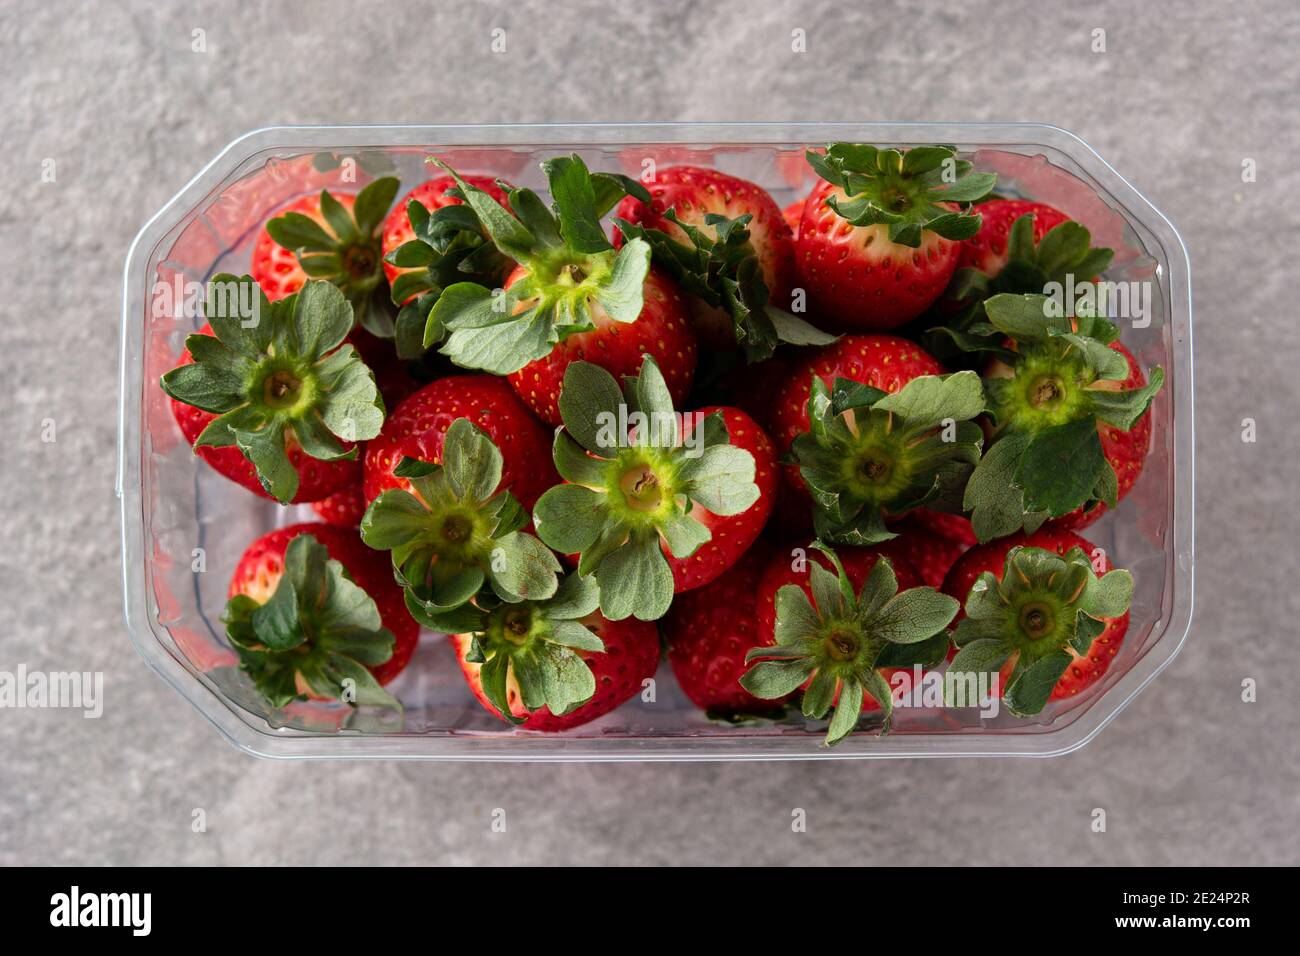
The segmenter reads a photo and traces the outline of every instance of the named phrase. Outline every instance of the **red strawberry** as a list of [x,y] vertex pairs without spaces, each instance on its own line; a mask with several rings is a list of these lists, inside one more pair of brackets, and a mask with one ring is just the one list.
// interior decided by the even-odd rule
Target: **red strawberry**
[[442,445],[448,428],[456,419],[465,418],[483,430],[500,450],[504,460],[501,488],[509,489],[527,510],[531,508],[540,494],[559,480],[550,459],[551,433],[533,418],[508,385],[499,378],[483,375],[455,375],[436,380],[409,397],[389,415],[382,433],[366,446],[364,485],[366,500],[370,501],[389,488],[411,488],[408,480],[392,474],[406,456],[431,463],[441,462]]
[[[1165,381],[1163,370],[1156,366],[1146,378],[1134,358],[1118,341],[1119,328],[1109,321],[1086,313],[1072,317],[1061,313],[1047,296],[1001,293],[981,303],[990,326],[1004,337],[1000,355],[985,366],[984,379],[988,419],[992,425],[990,444],[966,491],[975,526],[984,539],[1015,531],[1017,507],[1079,528],[1101,516],[1100,501],[1112,505],[1132,488],[1145,461],[1150,439],[1150,406]],[[1015,484],[990,478],[987,468],[993,462],[1016,471]],[[1064,472],[1053,462],[1070,461],[1071,467]]]
[[825,325],[846,330],[889,330],[906,323],[928,308],[942,293],[957,266],[960,244],[928,231],[917,248],[890,242],[884,225],[853,226],[826,204],[828,198],[845,199],[843,192],[829,183],[821,182],[807,198],[798,231],[798,260],[801,282],[807,290],[811,310]]
[[[909,340],[889,335],[846,335],[833,344],[813,350],[796,363],[777,387],[772,422],[772,436],[780,455],[787,453],[796,438],[810,429],[807,409],[813,374],[830,388],[836,378],[845,378],[891,393],[897,392],[913,379],[925,375],[941,375],[946,372],[939,363],[919,346]],[[795,466],[786,466],[785,471],[788,486],[795,490],[794,499],[806,502],[805,485]]]
[[[1065,557],[1073,548],[1079,548],[1088,562],[1100,561],[1101,573],[1110,572],[1113,566],[1107,556],[1085,539],[1069,531],[1042,529],[1031,535],[1020,533],[978,545],[961,556],[949,571],[942,590],[964,604],[954,623],[960,623],[965,617],[965,605],[978,578],[986,571],[1002,582],[1007,557],[1014,547],[1037,548]],[[1052,650],[1059,646],[1067,652],[1071,661],[1051,691],[1049,700],[1058,700],[1074,696],[1096,683],[1106,671],[1117,653],[1128,628],[1129,614],[1126,608],[1122,614],[1104,619],[1104,627],[1083,654],[1059,639],[1052,630],[1033,639],[1051,643]],[[1032,606],[1035,588],[1049,594],[1053,569],[1047,569],[1044,582],[1025,578],[1025,592],[1014,605],[1023,611],[1006,625],[1007,632],[1018,641],[1028,641],[1024,634],[1025,609]],[[1043,603],[1049,606],[1049,624],[1061,622],[1078,612],[1074,604],[1054,598]],[[1015,654],[1000,668],[1002,687],[1006,687],[1016,663]]]
[[328,524],[346,527],[358,527],[365,512],[367,504],[362,483],[358,482],[328,497],[311,504],[312,510]]
[[512,191],[511,206],[519,208],[527,224],[485,192],[449,170],[500,254],[518,263],[502,294],[475,282],[458,282],[447,287],[432,306],[425,328],[425,346],[442,341],[441,352],[460,366],[508,376],[519,395],[548,425],[560,424],[557,397],[567,366],[580,359],[602,366],[616,376],[634,374],[644,354],[656,357],[676,399],[683,400],[693,379],[698,349],[682,297],[673,283],[650,272],[650,245],[638,238],[615,250],[599,222],[629,190],[649,200],[644,188],[628,178],[606,173],[591,173],[577,154],[549,159],[542,164],[551,186],[552,203],[549,208],[531,189]]
[[[274,302],[298,291],[308,281],[308,275],[303,269],[294,250],[280,245],[272,237],[267,227],[263,226],[255,238],[249,270],[270,301]],[[320,194],[310,194],[278,208],[269,219],[275,219],[290,213],[306,216],[332,237],[337,238],[322,212]],[[331,192],[332,196],[346,209],[352,211],[357,195],[351,193]]]
[[[675,594],[703,586],[714,580],[730,567],[750,548],[765,526],[774,504],[779,478],[775,451],[769,438],[750,416],[736,408],[711,406],[699,410],[695,415],[701,418],[720,411],[727,427],[731,445],[749,452],[755,460],[755,482],[759,490],[758,500],[745,511],[726,517],[715,515],[696,503],[690,515],[711,532],[711,539],[686,558],[675,558],[665,543],[663,548],[673,572]],[[688,417],[688,428],[694,425],[696,417]]]
[[[1098,421],[1098,430],[1104,455],[1115,471],[1118,481],[1117,500],[1121,500],[1131,491],[1142,471],[1149,453],[1152,429],[1151,412],[1149,407],[1126,432],[1103,421]],[[1106,504],[1098,501],[1088,510],[1083,506],[1051,522],[1054,527],[1061,529],[1079,529],[1096,522],[1107,510]],[[1136,389],[1147,385],[1147,379],[1136,359],[1126,347],[1116,340],[1109,346],[1124,355],[1129,364],[1130,375],[1119,387],[1125,389]]]
[[[656,671],[660,656],[659,634],[653,624],[633,619],[609,621],[595,611],[597,596],[594,582],[574,574],[567,579],[553,600],[501,606],[483,615],[479,631],[453,635],[450,641],[472,693],[487,710],[499,716],[507,707],[513,721],[526,730],[553,732],[566,730],[599,718],[636,696]],[[524,702],[530,695],[536,697],[531,708]]]
[[[822,179],[806,200],[798,233],[798,269],[813,311],[828,324],[847,330],[886,330],[901,326],[920,314],[939,298],[955,270],[960,250],[959,241],[972,235],[979,226],[979,217],[961,213],[959,204],[980,198],[992,188],[995,176],[969,172],[970,164],[956,160],[951,150],[939,147],[917,148],[905,154],[862,145],[834,144],[824,156],[809,152],[806,157]],[[946,163],[951,166],[955,180],[947,183],[940,173]]]
[[1047,204],[1015,199],[985,201],[978,206],[982,221],[979,231],[960,245],[957,268],[973,268],[992,276],[997,275],[1007,263],[1009,256],[1008,246],[1012,225],[1020,216],[1033,215],[1033,240],[1036,245],[1048,231],[1070,218]]
[[[384,222],[382,232],[382,251],[385,257],[416,237],[407,214],[410,201],[418,201],[431,212],[448,205],[460,205],[463,200],[447,195],[447,191],[455,186],[455,180],[450,176],[442,176],[427,181],[414,188],[395,205]],[[464,179],[485,192],[504,205],[508,200],[505,192],[492,177],[469,175]],[[402,268],[385,261],[384,270],[391,285],[402,273],[418,271],[418,267]],[[416,297],[419,293],[413,293],[406,301]]]
[[[777,616],[775,603],[777,592],[786,584],[796,584],[813,597],[808,562],[815,561],[827,570],[833,570],[831,563],[818,551],[804,546],[797,557],[791,548],[780,548],[769,562],[759,582],[756,612],[758,632],[762,646],[775,645]],[[855,590],[860,589],[880,556],[887,556],[893,568],[899,591],[924,586],[925,582],[918,571],[903,557],[886,553],[880,548],[839,547],[835,550]],[[863,713],[878,710],[880,705],[867,694],[863,699]],[[882,671],[887,681],[897,669],[888,668]]]
[[658,170],[654,181],[646,185],[652,200],[650,205],[634,196],[625,196],[615,213],[629,222],[664,231],[679,242],[687,243],[688,239],[679,227],[664,216],[671,209],[680,220],[709,231],[704,219],[707,214],[721,215],[731,219],[747,214],[753,217],[748,224],[750,238],[773,302],[782,305],[787,301],[794,281],[794,240],[779,207],[767,192],[754,183],[711,169],[694,166],[675,166]]
[[393,334],[378,231],[400,184],[392,176],[375,179],[357,194],[323,192],[314,196],[304,197],[279,209],[266,223],[254,242],[250,272],[273,303],[301,289],[309,276],[328,281],[340,289],[354,309],[355,325],[389,337]]
[[747,715],[767,713],[779,708],[780,701],[761,700],[748,693],[737,683],[747,668],[746,654],[761,643],[761,633],[755,616],[759,583],[770,559],[772,546],[760,542],[752,547],[739,562],[710,584],[676,598],[662,627],[668,650],[667,655],[679,685],[690,700],[705,711],[725,715]]
[[[651,269],[643,283],[643,308],[634,323],[617,322],[603,315],[595,317],[595,330],[570,335],[559,342],[547,356],[531,362],[507,376],[511,386],[541,420],[552,427],[561,424],[558,399],[565,371],[573,361],[588,361],[603,367],[617,378],[636,374],[646,354],[653,356],[660,365],[675,403],[683,402],[692,384],[697,358],[696,335],[687,316],[685,301],[677,287],[669,280]],[[519,267],[507,281],[507,288],[528,277],[527,268]]]
[[[212,323],[188,338],[181,362],[161,378],[161,387],[171,397],[173,414],[188,442],[218,473],[259,494],[284,503],[310,502],[328,497],[359,479],[355,444],[377,435],[384,419],[383,404],[372,374],[351,346],[343,343],[347,305],[341,291],[329,283],[314,280],[293,296],[271,304],[251,279],[220,275],[211,280],[215,292],[207,302]],[[258,318],[247,326],[241,317],[218,314],[236,301]]]
[[[419,637],[419,627],[406,610],[402,590],[394,581],[388,555],[365,547],[355,530],[307,522],[278,529],[254,541],[239,559],[227,593],[232,600],[224,616],[229,634],[257,685],[277,707],[298,695],[337,700],[338,694],[321,692],[334,681],[353,674],[323,658],[327,653],[340,653],[365,666],[378,684],[387,684],[408,665]],[[382,627],[392,634],[391,640],[376,632],[374,648],[363,649],[359,637],[373,624],[347,616],[355,599],[338,594],[342,609],[330,608],[327,597],[314,598],[305,611],[299,594],[299,619],[303,640],[293,648],[273,653],[259,637],[259,623],[254,612],[275,596],[284,576],[291,543],[303,535],[323,545],[330,560],[340,563],[348,578],[374,602]],[[308,560],[303,564],[311,594],[326,595],[335,585],[320,566]],[[323,605],[344,619],[306,619]],[[341,645],[332,648],[328,641],[330,627],[337,627]],[[367,702],[359,686],[357,702]]]
[[776,477],[771,443],[749,416],[734,408],[714,408],[684,415],[676,412],[664,377],[651,357],[646,355],[639,374],[618,383],[608,371],[591,363],[575,362],[567,370],[560,402],[565,427],[556,434],[552,455],[563,481],[543,494],[532,513],[538,537],[557,553],[578,556],[578,572],[598,582],[601,613],[613,621],[632,616],[655,621],[668,611],[674,593],[710,582],[733,564],[756,539],[770,513]]
[[[893,528],[899,536],[877,546],[880,551],[896,561],[900,560],[915,569],[926,584],[937,589],[942,587],[948,571],[957,559],[968,549],[970,545],[935,533],[918,521],[919,514],[912,514]],[[928,512],[945,518],[951,516]]]

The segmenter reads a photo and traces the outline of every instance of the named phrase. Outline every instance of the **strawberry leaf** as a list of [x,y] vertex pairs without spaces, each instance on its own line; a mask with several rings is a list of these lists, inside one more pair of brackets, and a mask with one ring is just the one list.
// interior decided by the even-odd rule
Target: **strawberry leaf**
[[647,354],[638,376],[627,378],[622,388],[608,371],[580,360],[567,367],[559,401],[564,427],[553,444],[556,467],[569,482],[550,489],[537,501],[534,515],[537,534],[552,549],[579,556],[579,574],[594,577],[599,584],[601,610],[606,618],[653,620],[665,614],[673,594],[673,575],[664,552],[684,559],[713,538],[710,530],[691,513],[696,505],[719,515],[737,514],[752,506],[758,497],[753,455],[729,444],[725,423],[717,413],[696,424],[688,442],[657,364]]
[[922,375],[894,395],[839,378],[829,391],[818,375],[812,377],[808,409],[810,430],[794,439],[790,453],[814,501],[814,524],[820,538],[839,544],[870,545],[895,537],[886,524],[886,517],[903,514],[923,505],[953,507],[955,492],[980,457],[984,433],[972,420],[985,409],[984,393],[978,376],[969,371],[943,377]]
[[965,207],[989,194],[996,182],[994,173],[973,173],[969,161],[957,160],[954,148],[945,146],[918,147],[904,153],[863,144],[831,143],[824,155],[809,150],[807,159],[819,176],[843,191],[844,197],[833,195],[826,202],[841,218],[856,226],[886,225],[890,241],[918,249],[927,230],[954,241],[968,239],[979,230],[981,218],[962,209],[954,211],[943,203]]
[[446,620],[444,616],[465,604],[487,583],[498,600],[509,602],[547,598],[555,593],[560,566],[554,555],[535,538],[519,530],[527,517],[509,491],[499,490],[503,465],[499,450],[479,427],[462,418],[452,422],[444,441],[442,466],[432,470],[402,463],[400,467],[412,490],[394,489],[381,493],[369,506],[361,524],[361,536],[370,547],[391,552],[397,582],[406,589],[407,603],[416,619],[435,629]]
[[[824,743],[832,746],[856,728],[866,694],[878,701],[883,717],[882,733],[888,730],[892,714],[890,687],[878,670],[885,666],[907,666],[899,661],[941,660],[948,646],[947,628],[959,609],[958,601],[925,586],[899,592],[890,559],[879,557],[857,593],[835,552],[820,542],[814,543],[835,569],[833,573],[815,561],[809,568],[810,600],[804,588],[793,584],[780,587],[776,597],[775,647],[756,647],[747,654],[747,661],[758,661],[739,679],[742,686],[759,699],[773,699],[791,693],[811,677],[802,702],[803,715],[815,719],[823,718],[839,694]],[[776,656],[782,661],[761,660]]]
[[241,666],[273,708],[306,697],[296,687],[300,676],[317,696],[362,705],[374,704],[401,710],[401,705],[377,684],[367,668],[389,660],[396,638],[383,626],[375,600],[350,579],[342,564],[329,558],[326,547],[306,532],[291,540],[285,552],[283,573],[271,597],[261,606],[248,595],[237,595],[228,602],[222,616],[226,632],[240,658]]
[[987,571],[978,578],[965,600],[966,616],[954,632],[954,642],[959,649],[948,670],[955,675],[996,672],[1010,659],[1014,663],[1003,692],[1004,703],[1019,717],[1040,713],[1075,653],[1086,656],[1094,639],[1104,631],[1106,622],[1127,612],[1132,596],[1132,577],[1127,571],[1113,570],[1098,578],[1086,553],[1076,546],[1062,556],[1044,549],[1016,546],[1007,553],[1002,581]]
[[[172,398],[219,415],[200,434],[195,447],[238,447],[254,466],[261,483],[278,502],[289,503],[297,492],[300,478],[289,460],[286,439],[290,434],[307,456],[328,461],[357,453],[343,444],[372,439],[383,428],[384,408],[371,370],[362,363],[351,345],[341,344],[352,327],[352,309],[340,291],[328,282],[310,281],[299,292],[271,305],[251,278],[220,275],[213,278],[207,306],[209,321],[216,336],[188,336],[187,348],[195,361],[162,375],[161,387]],[[240,314],[236,302],[253,304],[250,315]]]

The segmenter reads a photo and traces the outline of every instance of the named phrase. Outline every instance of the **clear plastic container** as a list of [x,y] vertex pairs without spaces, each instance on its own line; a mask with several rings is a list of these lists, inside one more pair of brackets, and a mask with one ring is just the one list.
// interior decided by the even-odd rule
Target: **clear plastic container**
[[[268,128],[251,132],[232,142],[143,227],[129,251],[125,267],[120,379],[119,471],[126,620],[140,656],[234,743],[250,753],[272,757],[491,760],[707,760],[1063,754],[1091,740],[1176,655],[1190,628],[1193,594],[1193,392],[1189,261],[1181,238],[1170,222],[1084,142],[1065,130],[1043,125],[863,123]],[[1107,278],[1149,282],[1153,298],[1150,325],[1124,328],[1124,340],[1144,366],[1163,365],[1168,383],[1154,401],[1153,449],[1139,482],[1120,507],[1086,532],[1136,579],[1129,632],[1108,674],[1082,698],[1048,706],[1037,719],[980,718],[976,710],[899,709],[891,735],[854,734],[832,749],[820,745],[823,728],[794,720],[735,726],[710,721],[680,693],[665,662],[659,672],[654,703],[635,699],[598,721],[559,735],[516,731],[483,710],[467,691],[445,637],[425,635],[411,665],[389,688],[406,706],[402,730],[342,726],[349,710],[342,705],[302,704],[272,716],[238,669],[219,622],[232,567],[249,541],[275,526],[314,517],[307,507],[283,508],[256,498],[202,465],[179,433],[158,382],[202,320],[160,305],[158,283],[202,282],[216,272],[246,272],[254,234],[269,213],[284,202],[326,186],[364,184],[369,153],[384,153],[401,175],[403,193],[428,177],[424,157],[436,153],[461,171],[491,173],[540,190],[545,185],[536,163],[547,154],[579,152],[591,168],[640,174],[642,159],[710,165],[761,184],[783,205],[810,190],[813,173],[801,159],[805,147],[834,140],[898,146],[946,142],[972,154],[977,167],[999,173],[998,192],[1046,201],[1090,228],[1097,244],[1117,250]],[[321,173],[311,160],[321,152],[358,159]]]

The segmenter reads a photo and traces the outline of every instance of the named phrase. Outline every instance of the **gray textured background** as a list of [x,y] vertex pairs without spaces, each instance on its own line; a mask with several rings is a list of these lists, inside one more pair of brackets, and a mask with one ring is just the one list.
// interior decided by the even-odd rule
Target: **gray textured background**
[[[109,706],[98,722],[64,711],[0,710],[0,863],[480,863],[1294,863],[1300,858],[1296,626],[1296,405],[1295,288],[1300,10],[1294,3],[1096,4],[1091,12],[1052,12],[1041,2],[951,5],[884,3],[385,3],[361,16],[358,2],[76,5],[45,0],[7,0],[0,13],[0,144],[6,176],[0,195],[0,405],[7,440],[0,491],[0,668],[104,670]],[[224,144],[248,128],[277,123],[707,120],[1031,120],[1057,123],[1085,137],[1179,226],[1193,255],[1198,377],[1198,597],[1193,635],[1178,660],[1089,747],[1063,759],[738,765],[489,766],[282,764],[243,757],[143,666],[124,636],[113,477],[119,275],[127,244],[139,226]],[[490,30],[508,30],[508,56],[489,55]],[[1242,677],[1259,679],[1259,703],[1240,703]],[[1089,832],[1091,808],[1108,809],[1109,833]],[[491,808],[507,808],[509,833],[490,833]],[[809,54],[789,53],[790,30],[807,30]],[[808,833],[790,833],[791,807],[807,809]],[[1258,420],[1258,444],[1240,442],[1240,421]],[[1241,183],[1242,157],[1258,160],[1258,182]],[[192,29],[207,30],[208,53],[190,52]],[[207,810],[208,833],[190,832],[194,807]],[[58,442],[40,442],[42,419],[57,420]],[[57,160],[57,183],[40,182],[42,159]],[[1106,29],[1108,53],[1090,51],[1092,29]]]

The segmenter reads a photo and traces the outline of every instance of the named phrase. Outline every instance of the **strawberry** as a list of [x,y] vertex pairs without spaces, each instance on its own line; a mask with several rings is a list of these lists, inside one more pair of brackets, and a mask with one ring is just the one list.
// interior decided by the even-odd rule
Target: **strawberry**
[[[499,288],[515,264],[495,248],[472,207],[464,203],[454,177],[444,175],[421,184],[393,209],[384,225],[382,243],[384,268],[391,286],[391,302],[400,308],[394,323],[393,339],[397,357],[408,360],[419,359],[425,351],[424,335],[430,311],[445,287],[462,282],[472,282],[491,289]],[[487,177],[473,176],[464,180],[498,203],[509,201],[504,186]]]
[[734,566],[708,585],[676,597],[660,628],[667,644],[667,656],[680,688],[693,703],[711,714],[734,717],[769,713],[780,708],[780,701],[760,700],[743,689],[738,682],[746,668],[745,654],[762,643],[756,612],[759,583],[773,553],[770,544],[756,543]]
[[362,483],[359,481],[328,497],[314,502],[310,507],[325,523],[346,527],[358,527],[364,515],[368,503],[365,496]]
[[564,554],[580,554],[578,572],[599,582],[601,614],[613,621],[633,615],[644,621],[663,617],[675,591],[708,583],[737,560],[761,530],[770,509],[775,470],[769,444],[754,422],[737,409],[720,409],[684,418],[676,412],[666,383],[653,358],[645,356],[639,377],[625,380],[623,388],[605,368],[579,361],[568,367],[559,400],[565,427],[556,433],[553,451],[556,467],[566,483],[551,488],[538,500],[534,514],[538,534],[548,546]]
[[[879,545],[878,550],[895,561],[896,565],[904,563],[915,569],[925,584],[935,588],[941,588],[949,570],[956,561],[973,543],[973,537],[970,543],[938,534],[920,522],[920,511],[895,525],[896,537]],[[932,512],[928,512],[941,518],[958,517]]]
[[[791,366],[774,389],[767,423],[779,455],[788,455],[795,440],[812,428],[808,410],[814,376],[833,389],[836,379],[844,379],[888,393],[896,393],[915,378],[945,374],[943,367],[924,350],[909,340],[887,335],[846,335],[833,344],[809,351]],[[796,465],[786,465],[781,489],[780,524],[787,533],[800,536],[811,529],[810,515],[811,505],[805,483]]]
[[801,689],[803,715],[819,720],[834,706],[825,742],[833,746],[856,727],[862,712],[882,711],[882,733],[887,731],[892,719],[893,703],[889,679],[896,670],[935,665],[942,661],[948,646],[947,627],[959,609],[958,601],[920,584],[920,576],[905,563],[870,551],[847,552],[845,560],[821,543],[813,544],[825,557],[807,561],[796,571],[787,553],[776,556],[759,585],[758,618],[765,645],[749,650],[746,659],[754,664],[739,681],[749,693],[766,700],[780,700]]
[[210,282],[207,304],[209,326],[187,338],[182,363],[161,377],[161,387],[173,400],[173,414],[197,453],[222,475],[260,494],[286,504],[320,500],[357,481],[356,442],[376,437],[384,421],[384,407],[372,373],[344,338],[352,328],[353,312],[341,291],[328,282],[311,281],[298,292],[272,305],[250,277],[218,275]]
[[1111,249],[1091,247],[1090,231],[1049,206],[1020,200],[991,200],[978,206],[983,220],[979,233],[962,245],[957,269],[940,305],[940,313],[948,316],[943,326],[928,331],[921,340],[945,360],[954,363],[957,352],[998,348],[1003,337],[989,326],[982,302],[999,293],[1040,294],[1057,283],[1063,289],[1084,286],[1108,267],[1114,253]]
[[[655,180],[647,185],[651,200],[646,202],[634,195],[625,196],[616,211],[617,216],[627,222],[662,231],[678,242],[687,242],[687,235],[677,223],[687,223],[710,233],[709,215],[733,220],[746,215],[750,242],[755,252],[762,275],[773,301],[782,305],[788,302],[795,275],[795,251],[793,235],[775,202],[767,192],[754,183],[711,169],[694,166],[675,166],[657,171]],[[671,219],[665,215],[669,210],[675,214]]]
[[507,376],[526,403],[548,424],[560,424],[557,394],[569,364],[580,359],[595,362],[617,376],[634,373],[643,353],[655,356],[679,401],[689,389],[696,362],[696,345],[679,292],[665,278],[650,282],[650,249],[645,242],[634,239],[615,251],[599,221],[628,192],[649,199],[644,187],[623,175],[590,172],[575,154],[543,162],[554,204],[549,209],[531,189],[514,189],[508,194],[511,211],[440,163],[455,177],[461,193],[501,253],[520,264],[501,294],[476,282],[458,282],[443,289],[429,312],[423,342],[426,348],[441,341],[441,352],[458,365]]
[[384,556],[364,546],[355,531],[327,525],[307,523],[280,528],[254,541],[239,560],[228,590],[229,601],[221,618],[243,668],[272,706],[281,707],[296,699],[311,698],[401,707],[382,687],[406,667],[418,641],[419,627],[407,612]]
[[743,350],[747,362],[754,363],[770,359],[780,341],[800,345],[825,345],[836,339],[773,303],[785,304],[790,298],[788,291],[778,290],[774,296],[766,271],[770,268],[751,239],[753,213],[743,213],[734,220],[713,212],[705,212],[701,226],[682,219],[670,208],[660,217],[648,217],[649,225],[616,218],[617,238],[643,240],[650,248],[654,265],[672,278],[688,296],[694,323],[702,343],[711,351]]
[[501,451],[503,458],[502,487],[510,491],[526,509],[530,511],[543,491],[560,481],[550,461],[551,434],[532,415],[506,383],[498,378],[485,375],[458,375],[437,379],[408,398],[390,414],[380,435],[367,444],[364,472],[364,492],[367,503],[387,489],[410,489],[410,481],[393,474],[405,457],[427,462],[441,462],[446,432],[453,422],[464,417],[483,430]]
[[324,189],[318,196],[307,196],[280,209],[265,225],[254,242],[250,272],[274,302],[299,290],[309,277],[328,280],[339,288],[353,307],[357,325],[385,338],[393,337],[393,320],[387,305],[378,231],[400,184],[395,177],[381,177],[354,195],[335,195]]
[[570,729],[605,715],[638,694],[656,671],[660,656],[659,636],[653,624],[633,619],[611,622],[597,612],[598,596],[595,581],[575,574],[568,575],[553,599],[520,603],[469,605],[446,620],[444,626],[462,629],[451,640],[466,681],[476,698],[489,711],[526,730],[556,732]]
[[[249,270],[270,301],[275,302],[297,292],[310,278],[292,249],[286,248],[275,241],[264,225],[254,241]],[[276,218],[292,213],[306,217],[328,232],[328,226],[321,212],[319,194],[310,194],[278,208],[271,218]],[[332,197],[347,211],[351,210],[355,201],[355,194],[331,193]]]
[[997,276],[1007,264],[1012,254],[1011,234],[1013,223],[1023,216],[1031,216],[1033,245],[1037,246],[1051,229],[1070,219],[1065,214],[1046,204],[1016,199],[994,199],[979,204],[978,209],[982,220],[979,231],[960,245],[957,269],[972,268],[991,276]]
[[1108,558],[1088,541],[1069,531],[1043,530],[1028,535],[1020,533],[979,545],[965,553],[950,569],[942,591],[964,603],[953,640],[959,649],[949,668],[956,673],[999,671],[1004,701],[1012,712],[1023,717],[1039,713],[1048,701],[1076,696],[1101,679],[1115,656],[1128,627],[1133,580],[1127,571],[1113,570]]
[[808,407],[814,373],[829,388],[839,377],[889,393],[895,393],[914,378],[927,375],[943,375],[946,371],[933,357],[909,340],[889,335],[846,335],[831,345],[810,351],[795,364],[775,388],[775,404],[771,420],[772,436],[780,453],[786,453],[797,436],[810,430]]
[[[390,284],[395,286],[399,276],[419,271],[417,267],[402,267],[393,264],[390,257],[402,246],[417,238],[408,210],[411,202],[417,203],[429,213],[448,206],[462,205],[464,201],[448,192],[455,189],[455,180],[450,176],[441,176],[427,181],[414,188],[393,207],[383,224],[381,245],[384,258],[384,270]],[[491,177],[469,175],[464,180],[486,193],[499,203],[504,204],[508,201],[506,191]],[[399,297],[395,294],[398,304],[403,304],[419,293],[413,290],[409,295]]]
[[979,376],[970,370],[947,376],[919,375],[893,394],[841,377],[828,389],[817,372],[810,372],[809,431],[794,438],[789,455],[813,501],[813,523],[819,539],[837,544],[870,545],[893,538],[887,522],[924,506],[960,511],[965,483],[980,457],[984,435],[976,419],[984,410],[984,393]]
[[924,312],[940,296],[957,266],[961,240],[970,238],[980,227],[980,216],[961,209],[989,192],[996,180],[993,174],[971,172],[970,162],[956,160],[953,149],[935,146],[917,147],[905,152],[843,143],[830,146],[824,155],[809,150],[807,159],[822,179],[806,200],[798,232],[797,259],[801,283],[807,290],[813,312],[833,326],[847,330],[887,330],[902,325]]
[[[1158,366],[1146,382],[1131,355],[1117,342],[1118,330],[1112,322],[1089,315],[1069,317],[1047,296],[1002,293],[982,302],[989,326],[1003,338],[997,343],[972,346],[991,356],[984,375],[991,443],[967,483],[963,502],[978,540],[985,541],[1022,529],[1034,530],[1046,520],[1064,518],[1076,527],[1098,517],[1098,502],[1113,508],[1119,498],[1121,470],[1125,473],[1128,491],[1143,465],[1149,440],[1148,410],[1165,377]],[[1103,442],[1103,427],[1108,431],[1115,463],[1109,460]]]
[[390,472],[391,459],[398,455],[391,446],[369,449],[380,472],[369,474],[389,486],[370,502],[361,524],[361,538],[373,549],[390,551],[395,579],[406,591],[407,608],[419,623],[446,631],[439,616],[457,610],[484,592],[499,601],[547,600],[557,592],[559,561],[538,539],[522,530],[528,523],[528,514],[504,483],[504,456],[486,431],[464,416],[445,425],[434,421],[422,435],[419,450],[436,461],[404,456]]
[[751,417],[736,407],[706,406],[689,415],[686,422],[688,440],[697,424],[716,414],[720,415],[732,447],[748,452],[754,461],[754,482],[760,492],[757,501],[746,510],[727,516],[717,515],[698,503],[687,513],[710,533],[710,539],[687,557],[675,557],[665,541],[662,546],[673,573],[675,594],[685,592],[711,583],[728,568],[754,543],[766,524],[774,504],[779,478],[776,455],[770,439]]

